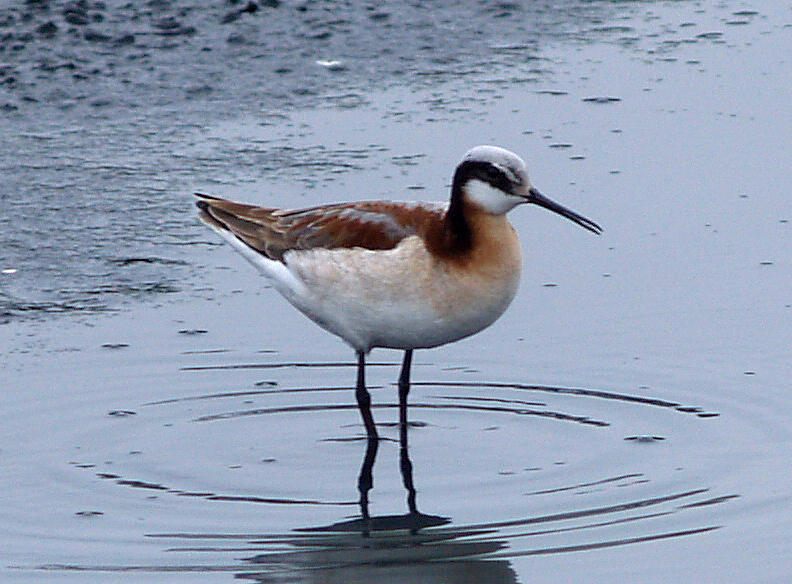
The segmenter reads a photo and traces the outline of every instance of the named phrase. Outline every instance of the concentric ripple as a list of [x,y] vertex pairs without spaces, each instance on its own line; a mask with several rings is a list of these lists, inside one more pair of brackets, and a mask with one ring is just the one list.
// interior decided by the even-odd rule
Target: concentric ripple
[[[350,387],[342,384],[353,372],[354,363],[268,361],[258,364],[230,362],[210,367],[183,366],[175,377],[199,389],[219,371],[225,372],[223,390],[168,397],[165,389],[158,390],[160,397],[127,409],[107,411],[101,422],[82,426],[80,456],[68,464],[84,478],[69,478],[100,495],[101,504],[82,511],[85,520],[102,521],[118,507],[135,502],[150,528],[140,529],[136,545],[146,550],[147,562],[46,562],[37,568],[65,572],[229,572],[259,582],[292,581],[364,581],[386,566],[401,579],[427,568],[439,582],[464,572],[470,582],[517,582],[509,563],[519,558],[636,545],[683,537],[705,537],[723,525],[710,510],[727,504],[739,494],[712,489],[708,481],[686,475],[684,459],[697,456],[688,438],[702,431],[717,413],[676,401],[596,389],[537,385],[519,382],[419,381],[412,386],[408,434],[419,508],[415,513],[387,514],[406,507],[394,449],[399,443],[395,392],[387,383],[372,387],[375,415],[382,438],[377,461],[373,461],[372,517],[367,523],[358,514],[357,478],[367,442]],[[626,429],[636,411],[660,437],[635,436]],[[384,381],[397,364],[374,363],[371,376]],[[256,368],[280,373],[284,380],[252,381]],[[280,382],[307,378],[331,384],[280,387]],[[153,544],[168,561],[151,563]],[[252,389],[225,390],[247,379]],[[434,373],[452,378],[458,371],[440,370]],[[676,461],[672,468],[657,462],[669,457]],[[117,426],[108,433],[108,420]]]

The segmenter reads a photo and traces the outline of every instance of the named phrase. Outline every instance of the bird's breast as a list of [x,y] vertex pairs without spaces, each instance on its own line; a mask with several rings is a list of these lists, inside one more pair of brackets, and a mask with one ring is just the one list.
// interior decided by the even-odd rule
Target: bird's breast
[[342,249],[294,251],[285,255],[286,265],[305,284],[306,294],[289,300],[322,327],[340,336],[356,348],[362,350],[378,347],[406,349],[438,346],[474,334],[494,322],[506,309],[516,293],[521,265],[519,244],[513,229],[507,222],[496,240],[481,237],[465,258],[438,257],[429,252],[426,241],[417,235],[408,237],[391,250]]
[[494,322],[507,308],[516,294],[521,272],[521,253],[518,239],[514,230],[504,216],[489,216],[485,220],[489,225],[475,225],[472,248],[464,256],[440,260],[435,272],[442,275],[439,279],[439,285],[432,296],[435,310],[447,320],[466,324],[472,334]]

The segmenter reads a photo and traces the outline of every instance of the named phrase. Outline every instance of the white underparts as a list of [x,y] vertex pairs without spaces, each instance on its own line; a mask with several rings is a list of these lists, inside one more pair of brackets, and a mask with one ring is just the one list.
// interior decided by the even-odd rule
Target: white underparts
[[267,277],[276,289],[283,295],[289,299],[307,294],[304,283],[295,276],[282,262],[270,259],[250,247],[238,238],[230,230],[214,226],[208,225],[215,231],[249,262]]

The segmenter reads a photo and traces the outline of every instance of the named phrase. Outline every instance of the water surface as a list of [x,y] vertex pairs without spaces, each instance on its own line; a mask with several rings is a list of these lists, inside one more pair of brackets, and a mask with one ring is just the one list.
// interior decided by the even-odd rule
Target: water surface
[[[438,64],[431,82],[322,90],[302,109],[255,107],[165,128],[156,114],[125,127],[124,119],[64,134],[36,125],[12,139],[20,160],[2,159],[21,197],[2,196],[10,254],[2,259],[5,323],[1,325],[4,386],[0,447],[0,561],[4,581],[104,581],[111,578],[218,581],[383,582],[706,581],[783,582],[790,570],[789,384],[792,325],[789,182],[791,115],[787,103],[792,14],[784,3],[591,3],[585,18],[553,24],[553,12],[517,23],[545,23],[535,44],[507,25],[490,33],[477,58]],[[503,320],[468,341],[416,354],[408,436],[419,519],[407,517],[407,494],[400,471],[395,382],[400,354],[375,350],[368,376],[382,440],[373,469],[370,537],[361,536],[357,482],[368,444],[353,400],[353,352],[297,314],[236,255],[195,222],[188,193],[197,190],[263,204],[295,206],[362,198],[444,199],[454,164],[469,145],[498,143],[523,154],[538,188],[606,227],[600,239],[540,209],[520,209],[511,214],[526,253],[521,291]],[[13,124],[31,123],[21,100]],[[79,160],[69,159],[70,139],[80,146]],[[131,198],[131,184],[149,194]]]

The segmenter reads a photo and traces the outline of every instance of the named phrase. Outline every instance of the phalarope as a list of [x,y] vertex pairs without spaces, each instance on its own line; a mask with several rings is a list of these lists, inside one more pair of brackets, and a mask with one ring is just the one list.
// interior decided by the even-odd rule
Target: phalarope
[[544,207],[599,235],[602,230],[596,223],[543,196],[530,182],[524,161],[514,153],[496,146],[477,146],[466,153],[454,173],[449,204],[377,201],[350,202],[293,210],[256,207],[197,193],[200,217],[258,269],[289,302],[318,325],[346,341],[357,353],[356,396],[369,437],[377,435],[365,382],[365,356],[375,346],[405,351],[398,383],[401,420],[405,420],[413,349],[431,348],[465,338],[491,325],[506,309],[516,293],[521,270],[521,255],[518,237],[505,215],[519,204],[530,203]]

